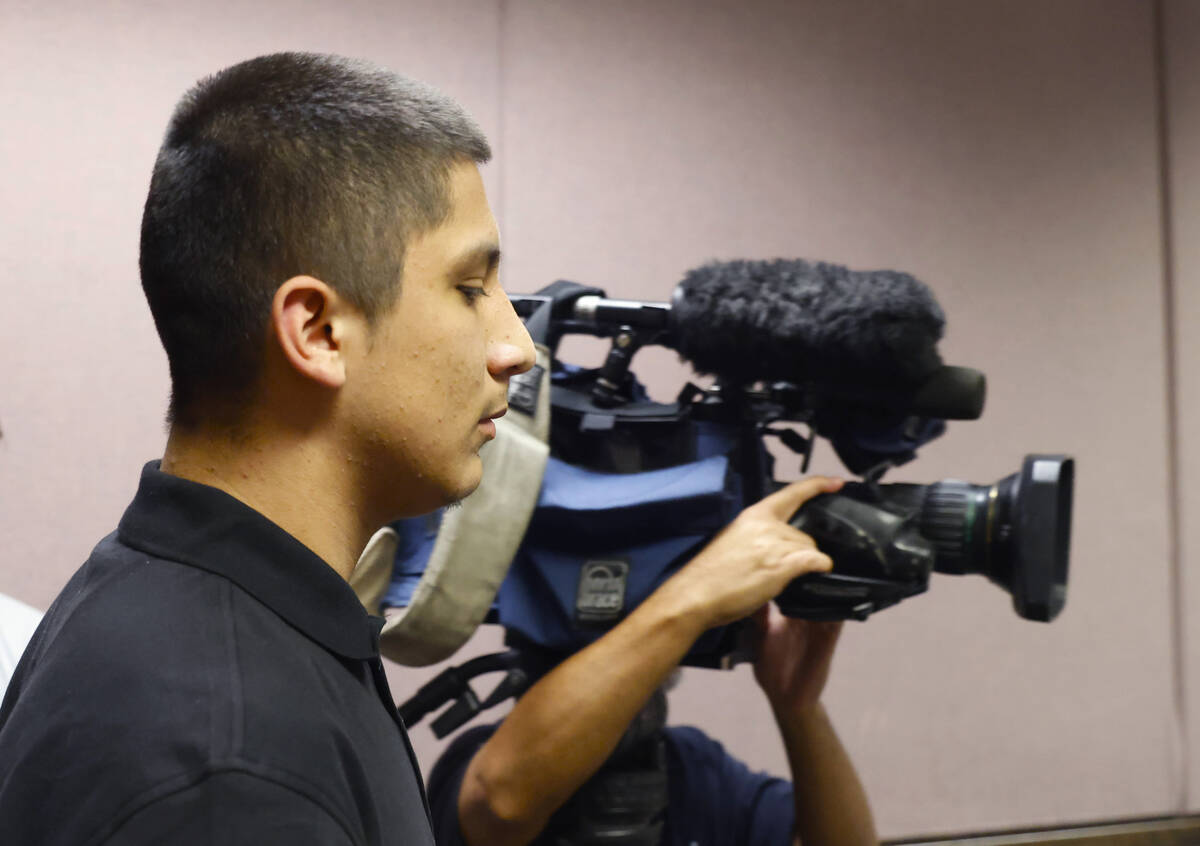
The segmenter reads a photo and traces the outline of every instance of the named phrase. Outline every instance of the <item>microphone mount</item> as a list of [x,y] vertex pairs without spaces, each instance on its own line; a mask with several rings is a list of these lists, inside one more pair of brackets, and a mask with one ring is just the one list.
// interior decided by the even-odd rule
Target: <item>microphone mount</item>
[[630,364],[637,351],[649,341],[644,333],[631,326],[626,325],[620,327],[612,339],[612,343],[605,361],[601,368],[591,395],[593,401],[597,406],[608,408],[617,406],[625,402],[622,392],[629,379]]

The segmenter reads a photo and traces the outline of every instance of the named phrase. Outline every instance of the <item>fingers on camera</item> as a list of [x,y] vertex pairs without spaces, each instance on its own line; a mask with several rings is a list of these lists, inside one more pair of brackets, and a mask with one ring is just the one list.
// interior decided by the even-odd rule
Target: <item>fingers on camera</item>
[[795,568],[797,575],[810,572],[829,572],[833,565],[832,559],[827,555],[810,546],[810,548],[796,550],[785,556],[784,561],[790,566]]
[[789,520],[804,503],[821,493],[831,492],[841,486],[841,481],[825,477],[816,476],[793,483],[766,497],[758,503],[780,520]]

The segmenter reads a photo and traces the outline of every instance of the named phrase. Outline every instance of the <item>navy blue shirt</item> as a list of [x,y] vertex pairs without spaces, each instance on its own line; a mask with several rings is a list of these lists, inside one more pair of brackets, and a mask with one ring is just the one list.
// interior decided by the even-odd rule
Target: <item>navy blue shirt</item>
[[[722,746],[695,727],[669,727],[664,730],[667,756],[668,798],[662,841],[663,846],[785,846],[792,843],[795,815],[791,783],[753,770],[727,753]],[[469,729],[454,740],[436,764],[429,778],[429,795],[437,841],[442,846],[465,844],[458,822],[457,797],[469,761],[495,730],[495,725]]]
[[46,614],[17,668],[0,709],[0,843],[48,846],[172,844],[176,846],[433,844],[432,832],[418,770],[384,677],[377,646],[382,619],[369,616],[343,578],[300,542],[247,506],[216,489],[164,474],[152,463],[144,469],[138,493],[114,533],[101,541]]

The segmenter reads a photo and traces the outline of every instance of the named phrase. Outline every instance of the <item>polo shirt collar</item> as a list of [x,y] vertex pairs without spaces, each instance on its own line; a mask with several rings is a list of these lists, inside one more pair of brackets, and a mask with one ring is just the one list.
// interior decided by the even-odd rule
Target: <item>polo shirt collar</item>
[[144,466],[137,493],[118,525],[118,536],[122,543],[151,555],[185,564],[225,577],[256,598],[297,629],[327,649],[348,658],[366,660],[377,656],[379,631],[383,620],[369,615],[345,580],[312,550],[252,508],[219,489],[161,472],[158,460]]

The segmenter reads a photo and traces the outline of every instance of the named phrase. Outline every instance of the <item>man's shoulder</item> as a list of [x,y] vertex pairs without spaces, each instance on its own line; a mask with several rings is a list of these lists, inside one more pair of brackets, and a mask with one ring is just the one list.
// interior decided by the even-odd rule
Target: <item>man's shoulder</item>
[[[30,648],[34,661],[69,658],[90,662],[102,657],[101,663],[111,670],[126,664],[141,673],[149,667],[169,672],[169,662],[182,659],[193,665],[210,661],[223,665],[263,658],[282,645],[288,647],[311,641],[257,598],[222,574],[201,566],[149,553],[125,544],[115,532],[100,541],[48,609]],[[251,647],[231,651],[230,642],[238,638]]]
[[[31,641],[13,682],[23,688],[54,688],[59,685],[123,699],[136,694],[149,675],[165,672],[170,675],[173,662],[186,662],[191,665],[228,659],[221,648],[228,635],[227,621],[232,600],[227,582],[197,569],[142,553],[122,544],[114,534],[103,539],[50,606]],[[157,696],[172,690],[155,690]]]
[[113,534],[101,541],[48,610],[19,665],[0,716],[0,756],[7,748],[9,722],[25,723],[34,733],[53,736],[65,726],[83,726],[111,737],[126,733],[152,743],[160,735],[177,746],[182,738],[192,738],[216,757],[256,741],[254,726],[281,722],[297,734],[336,722],[343,700],[363,699],[361,684],[354,684],[353,670],[231,580],[202,568],[147,554],[124,544]]
[[204,774],[241,766],[246,744],[244,730],[249,714],[280,705],[248,692],[240,680],[256,668],[244,666],[246,650],[238,650],[234,607],[244,600],[229,582],[211,574],[132,550],[111,535],[100,542],[49,609],[15,672],[0,714],[0,818],[5,826],[36,798],[47,814],[70,814],[96,823],[137,805],[165,785],[180,784],[180,789]]
[[135,755],[139,749],[170,738],[177,753],[193,759],[199,752],[190,748],[210,745],[209,723],[220,711],[213,706],[214,694],[227,685],[229,648],[220,631],[222,586],[195,579],[169,562],[153,560],[120,544],[112,535],[104,539],[51,605],[19,663],[0,711],[0,762],[16,771],[26,759],[76,772],[105,763],[113,773],[114,755]]
[[[332,830],[350,825],[357,843],[376,820],[424,823],[424,812],[401,734],[369,684],[364,663],[340,659],[315,643],[240,587],[220,575],[134,550],[112,536],[103,540],[53,604],[19,668],[0,714],[0,830],[25,816],[34,804],[59,827],[127,819],[152,828],[170,808],[216,795],[228,806],[233,788],[311,809],[299,815]],[[406,805],[405,816],[391,813],[386,803]],[[372,795],[387,789],[395,796]]]

